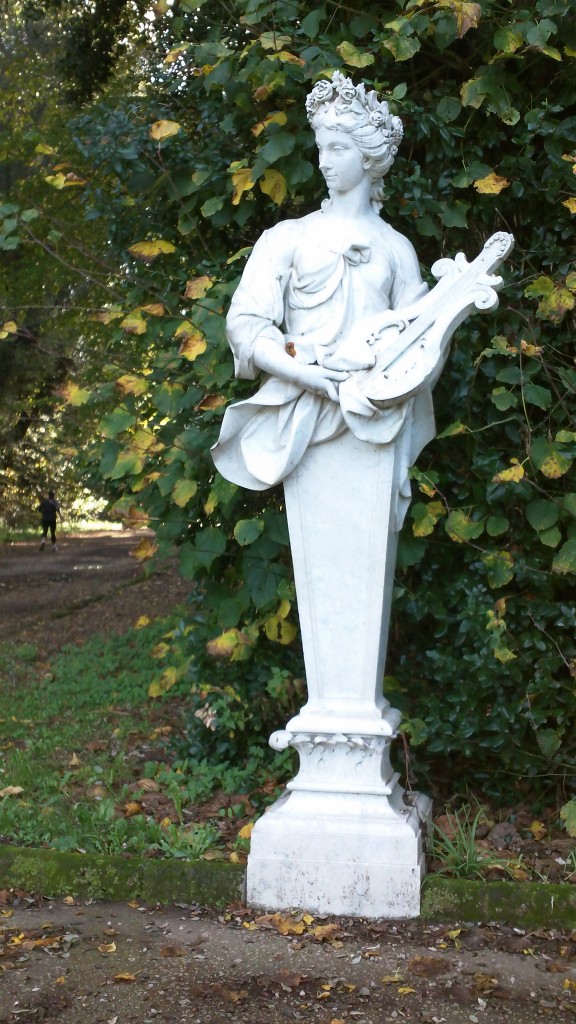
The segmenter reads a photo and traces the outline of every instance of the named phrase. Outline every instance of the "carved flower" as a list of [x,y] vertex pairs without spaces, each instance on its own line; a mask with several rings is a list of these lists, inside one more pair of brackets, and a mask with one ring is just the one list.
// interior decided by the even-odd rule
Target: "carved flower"
[[342,85],[339,86],[338,93],[341,100],[344,104],[352,104],[356,98],[356,88],[350,80],[345,79]]
[[384,127],[386,122],[385,118],[380,110],[372,110],[369,116],[369,122],[373,125],[377,127]]
[[331,100],[333,95],[333,88],[332,83],[327,80],[322,80],[315,85],[310,95],[309,99],[314,98],[318,104]]
[[393,133],[398,136],[402,137],[403,133],[403,125],[401,119],[394,115],[391,119],[391,128]]

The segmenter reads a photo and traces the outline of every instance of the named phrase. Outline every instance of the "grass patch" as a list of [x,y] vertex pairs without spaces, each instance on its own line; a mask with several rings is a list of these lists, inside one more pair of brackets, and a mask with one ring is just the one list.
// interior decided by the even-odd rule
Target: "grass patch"
[[0,645],[0,843],[91,853],[115,853],[193,859],[204,855],[241,858],[247,841],[236,834],[276,792],[265,768],[271,757],[264,751],[258,751],[240,767],[200,760],[177,760],[171,742],[183,732],[183,716],[191,683],[180,682],[163,699],[151,701],[147,690],[159,667],[154,650],[175,621],[167,618],[117,636],[94,638],[82,646],[67,646],[50,664],[43,663],[33,645]]

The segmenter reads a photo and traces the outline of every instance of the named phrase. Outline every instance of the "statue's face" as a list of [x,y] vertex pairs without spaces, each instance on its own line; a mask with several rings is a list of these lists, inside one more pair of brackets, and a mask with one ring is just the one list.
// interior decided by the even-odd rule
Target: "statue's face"
[[348,133],[327,127],[322,127],[317,130],[315,135],[319,153],[319,167],[328,187],[331,192],[347,192],[355,188],[366,178],[369,162],[360,151]]

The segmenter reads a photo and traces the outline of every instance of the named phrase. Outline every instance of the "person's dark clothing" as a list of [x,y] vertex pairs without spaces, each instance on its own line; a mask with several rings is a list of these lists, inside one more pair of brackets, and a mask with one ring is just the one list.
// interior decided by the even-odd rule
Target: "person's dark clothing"
[[56,533],[57,515],[60,507],[58,502],[53,497],[43,498],[40,504],[39,509],[41,517],[42,529],[42,545],[44,544],[49,530],[52,544],[56,544]]

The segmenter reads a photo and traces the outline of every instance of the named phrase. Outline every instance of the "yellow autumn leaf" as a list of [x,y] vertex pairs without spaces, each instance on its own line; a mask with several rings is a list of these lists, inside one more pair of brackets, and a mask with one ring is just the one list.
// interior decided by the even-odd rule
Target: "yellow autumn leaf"
[[124,374],[116,380],[116,384],[124,394],[132,394],[137,396],[141,394],[147,389],[148,385],[146,379],[132,374]]
[[138,258],[142,259],[146,262],[150,262],[158,256],[162,254],[169,254],[176,251],[176,247],[169,241],[162,239],[156,239],[154,240],[138,242],[128,248],[128,251]]
[[134,549],[130,553],[130,555],[140,561],[146,560],[152,557],[158,549],[158,546],[149,538],[142,538]]
[[178,350],[178,354],[189,361],[193,361],[201,354],[206,351],[207,343],[203,334],[188,321],[184,321],[175,333],[175,337],[181,337],[182,341]]
[[262,133],[269,124],[278,124],[282,126],[287,123],[287,115],[282,111],[277,111],[261,121],[254,125],[251,129],[252,134],[257,137]]
[[214,282],[209,276],[205,275],[191,279],[186,282],[186,287],[183,296],[184,298],[193,300],[205,297],[209,289],[213,287]]
[[170,666],[164,670],[162,674],[150,684],[148,691],[148,695],[155,698],[161,696],[173,687],[178,681],[180,677],[178,670],[175,666]]
[[138,630],[144,628],[149,625],[151,620],[148,616],[144,615],[138,618],[134,626],[134,628]]
[[130,983],[136,981],[136,977],[134,974],[126,973],[122,972],[114,976],[113,981],[116,983],[121,982]]
[[206,339],[199,332],[195,335],[184,339],[178,349],[178,354],[192,362],[200,355],[206,351]]
[[128,333],[137,335],[141,335],[145,333],[147,329],[147,325],[146,321],[138,310],[135,310],[124,317],[119,325]]
[[545,837],[547,833],[547,829],[543,822],[539,821],[533,821],[530,826],[530,830],[532,834],[536,840],[541,840]]
[[220,407],[226,404],[227,400],[224,396],[215,394],[207,394],[196,407],[200,411],[210,411]]
[[290,44],[291,40],[291,37],[287,35],[269,31],[263,33],[258,37],[258,41],[264,49],[277,51]]
[[330,923],[323,925],[317,925],[313,928],[310,928],[309,933],[316,941],[323,942],[329,942],[338,935],[342,927],[336,923]]
[[246,646],[248,639],[241,631],[236,628],[232,628],[225,631],[217,637],[207,643],[206,648],[208,653],[215,658],[232,658],[235,652],[240,648]]
[[298,921],[290,917],[283,917],[279,914],[273,916],[277,917],[276,926],[280,934],[287,935],[291,934],[300,935],[304,933],[306,929],[306,926],[303,920]]
[[99,952],[104,955],[116,952],[116,944],[113,942],[109,943],[102,943],[97,947]]
[[397,993],[400,995],[404,995],[411,994],[416,992],[416,990],[409,986],[402,986],[397,989]]
[[177,122],[170,120],[164,120],[162,119],[155,122],[150,126],[149,133],[150,137],[156,141],[161,141],[166,138],[173,136],[181,130],[181,125]]
[[535,345],[526,341],[525,339],[521,339],[520,346],[523,354],[529,357],[537,357],[541,355],[544,350],[542,346]]
[[59,190],[72,186],[82,186],[86,184],[86,180],[81,178],[72,172],[65,174],[62,172],[46,176],[45,181],[53,187]]
[[232,205],[239,205],[244,192],[249,191],[253,188],[255,183],[252,177],[252,169],[245,167],[238,167],[233,163],[230,168],[232,172],[233,197],[232,200]]
[[287,193],[287,189],[286,180],[282,173],[272,168],[268,168],[259,183],[260,188],[262,192],[270,197],[276,205],[281,205],[285,198]]
[[255,822],[249,822],[240,829],[238,833],[238,838],[243,839],[250,839],[254,826]]
[[244,864],[247,862],[247,858],[245,854],[240,851],[232,851],[229,856],[229,862],[239,864]]
[[478,27],[482,14],[482,9],[480,4],[472,2],[469,0],[440,0],[439,6],[450,9],[456,17],[458,39],[461,39],[470,29]]
[[523,466],[514,459],[512,458],[510,467],[498,473],[492,478],[492,482],[497,482],[501,483],[514,482],[516,483],[521,481],[525,475]]
[[138,815],[142,813],[142,805],[137,801],[127,801],[124,806],[124,812],[127,817],[132,817]]
[[149,314],[150,315],[159,317],[164,315],[165,311],[165,306],[161,303],[150,303],[148,304],[137,307],[139,311],[140,310]]
[[499,193],[510,184],[509,179],[499,176],[494,172],[492,172],[483,178],[475,180],[473,184],[477,191],[481,194],[491,194],[495,195]]
[[570,197],[569,199],[562,201],[562,205],[568,208],[571,214],[576,214],[576,197]]
[[9,321],[4,323],[0,329],[0,339],[4,339],[10,334],[17,334],[18,329],[16,323],[13,321]]
[[43,143],[39,143],[35,148],[35,153],[42,155],[53,155],[57,152],[53,147],[47,144]]
[[273,54],[267,54],[267,59],[270,60],[278,59],[282,62],[295,64],[301,67],[305,65],[305,59],[300,58],[288,51],[283,50]]
[[188,502],[196,493],[198,489],[198,485],[196,481],[188,479],[181,479],[177,481],[172,490],[172,498],[175,504],[180,508],[184,508]]
[[188,50],[191,44],[187,42],[187,44],[180,45],[170,50],[164,59],[164,63],[168,65],[175,62],[178,58],[180,56]]
[[361,69],[374,63],[375,59],[374,55],[369,52],[360,52],[352,42],[344,41],[337,47],[337,51],[344,62],[350,66]]
[[84,389],[73,383],[69,382],[61,387],[58,392],[58,396],[63,399],[66,403],[75,407],[78,407],[86,403],[90,396],[90,391]]
[[269,640],[285,645],[289,644],[293,641],[297,634],[297,629],[295,625],[276,615],[265,621],[265,632]]

